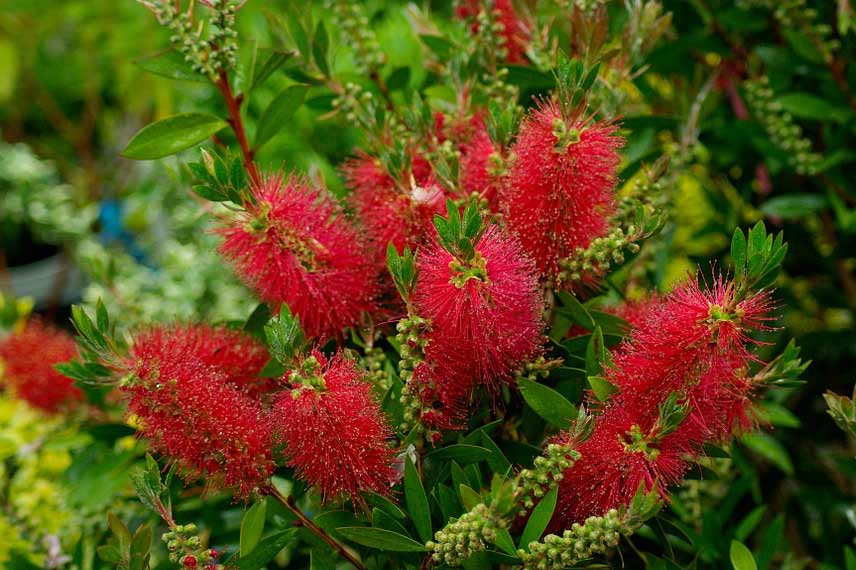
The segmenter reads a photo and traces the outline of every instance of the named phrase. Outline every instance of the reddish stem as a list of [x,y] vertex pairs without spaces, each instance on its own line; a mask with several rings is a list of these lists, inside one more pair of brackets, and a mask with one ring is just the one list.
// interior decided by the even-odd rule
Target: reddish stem
[[225,71],[221,71],[218,80],[216,84],[220,91],[227,106],[229,117],[227,121],[235,134],[242,153],[245,167],[248,174],[255,185],[261,185],[261,176],[254,162],[254,153],[249,145],[240,109],[241,103],[240,99],[236,97],[229,82],[228,76]]
[[332,538],[329,534],[314,523],[295,505],[292,497],[283,496],[273,485],[269,485],[263,492],[273,497],[294,514],[297,518],[300,524],[315,534],[331,547],[335,551],[359,570],[365,570],[365,566],[342,545]]

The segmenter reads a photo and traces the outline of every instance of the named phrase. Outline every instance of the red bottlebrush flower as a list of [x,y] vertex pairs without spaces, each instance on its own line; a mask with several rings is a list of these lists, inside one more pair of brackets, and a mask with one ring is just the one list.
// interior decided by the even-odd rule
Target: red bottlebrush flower
[[246,213],[220,230],[225,238],[220,251],[231,260],[244,280],[254,288],[261,298],[276,307],[284,303],[299,317],[303,328],[309,336],[322,340],[341,335],[344,328],[357,325],[363,313],[374,310],[376,269],[361,235],[343,216],[339,207],[328,197],[293,178],[286,180],[274,175],[252,190],[255,203],[246,205]]
[[[588,516],[604,514],[610,509],[628,505],[642,483],[648,492],[657,484],[661,491],[681,480],[689,467],[684,457],[692,448],[678,431],[660,438],[650,435],[655,420],[644,420],[634,417],[633,406],[624,401],[615,401],[597,418],[593,434],[590,438],[575,446],[581,457],[571,468],[565,471],[559,485],[558,502],[551,525],[552,532],[570,528],[573,523],[584,521]],[[557,438],[557,443],[566,443],[570,434],[564,433]]]
[[468,267],[436,243],[420,251],[417,257],[418,278],[413,293],[413,301],[417,314],[431,322],[428,347],[431,352],[452,350],[465,356],[463,360],[470,362],[473,370],[470,387],[480,383],[494,389],[499,382],[510,380],[515,370],[526,361],[534,357],[540,349],[543,325],[541,318],[543,304],[534,267],[514,238],[493,226],[482,235],[475,247],[476,254]]
[[497,150],[489,136],[486,128],[482,122],[471,138],[461,146],[460,172],[462,188],[467,196],[475,194],[486,200],[492,211],[498,211],[498,195],[501,184],[501,177],[496,171],[496,166],[493,162],[494,157],[497,156]]
[[[241,377],[237,361],[229,358],[224,367],[205,362],[216,357],[209,349],[221,341],[215,331],[207,340],[204,328],[194,329],[193,334],[198,336],[189,342],[185,339],[186,327],[154,328],[136,335],[127,363],[127,368],[134,378],[121,388],[129,400],[129,413],[137,416],[142,424],[142,435],[149,439],[154,450],[170,458],[181,467],[188,481],[204,475],[211,486],[234,489],[237,495],[244,497],[265,484],[275,467],[271,456],[272,434],[270,422],[263,412],[259,402],[237,387],[233,380]],[[226,374],[229,369],[238,373],[234,378]]]
[[545,277],[555,277],[559,271],[558,260],[568,256],[579,247],[586,248],[593,238],[605,235],[608,229],[608,218],[613,208],[613,191],[616,181],[616,171],[620,158],[618,152],[622,142],[616,134],[617,127],[611,123],[594,122],[578,116],[565,122],[556,103],[544,101],[524,121],[512,150],[516,158],[500,197],[509,228],[519,237],[526,252],[531,255]]
[[391,241],[399,252],[406,246],[414,248],[423,241],[430,228],[434,215],[443,212],[445,200],[444,192],[434,181],[430,166],[425,159],[419,156],[414,157],[411,165],[415,186],[409,190],[398,188],[390,175],[384,171],[380,162],[364,153],[347,162],[343,169],[348,187],[352,189],[350,202],[366,229],[375,261],[384,267],[387,246]]
[[[489,9],[498,23],[502,24],[503,28],[501,35],[504,41],[504,46],[507,51],[506,62],[514,64],[527,64],[526,47],[530,40],[530,34],[529,27],[516,11],[511,0],[464,0],[456,7],[456,15],[462,19],[475,19],[482,9]],[[476,20],[471,27],[472,33],[478,33],[479,25]]]
[[697,277],[682,285],[660,302],[650,307],[646,316],[614,353],[614,367],[607,370],[607,379],[618,387],[625,399],[635,401],[656,415],[657,405],[673,392],[685,393],[692,407],[686,422],[695,428],[697,442],[720,440],[729,436],[737,426],[746,426],[752,423],[747,405],[751,384],[745,376],[746,368],[753,358],[748,349],[748,332],[767,329],[771,305],[769,295],[762,293],[737,302],[733,284],[717,277],[711,287],[702,287]]
[[53,365],[73,360],[78,354],[73,338],[65,332],[34,319],[28,322],[23,330],[14,333],[0,341],[0,376],[12,390],[16,396],[34,407],[49,413],[56,413],[71,407],[77,402],[83,399],[83,392],[73,384],[73,380],[54,370]]
[[205,324],[188,324],[157,328],[147,331],[145,338],[148,350],[162,359],[180,360],[190,355],[204,366],[214,368],[238,388],[255,397],[259,397],[273,388],[271,381],[259,376],[269,359],[269,354],[263,344],[242,332],[221,327],[215,327]]
[[371,491],[383,495],[389,494],[397,473],[393,466],[395,451],[389,445],[392,435],[385,423],[381,409],[372,397],[370,385],[354,361],[345,358],[339,354],[331,359],[326,358],[319,352],[315,351],[287,376],[292,388],[280,394],[274,405],[273,417],[277,435],[285,445],[284,452],[288,465],[295,469],[297,477],[320,490],[325,501],[348,497],[354,504],[365,506],[360,491]]

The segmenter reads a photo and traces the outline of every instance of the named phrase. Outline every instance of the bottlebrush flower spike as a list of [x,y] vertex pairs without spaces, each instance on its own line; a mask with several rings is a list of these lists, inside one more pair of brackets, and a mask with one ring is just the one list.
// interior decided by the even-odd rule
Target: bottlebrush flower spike
[[493,225],[477,239],[469,252],[458,251],[453,255],[447,248],[476,237],[478,229],[470,235],[449,241],[444,236],[450,226],[479,227],[470,220],[478,213],[472,204],[466,211],[462,226],[455,206],[450,205],[450,222],[445,226],[438,225],[440,240],[421,250],[417,258],[418,276],[412,297],[416,313],[431,323],[428,347],[431,352],[455,350],[455,354],[467,355],[463,360],[472,362],[471,387],[479,383],[495,389],[500,382],[511,380],[515,370],[538,353],[541,344],[543,324],[541,318],[543,304],[536,273],[531,261],[523,253],[517,240]]
[[374,310],[377,271],[360,233],[348,222],[332,199],[295,178],[284,179],[280,176],[272,176],[252,189],[254,203],[248,204],[243,215],[229,222],[220,231],[225,239],[220,249],[223,255],[233,262],[239,275],[254,288],[261,298],[276,307],[285,302],[299,319],[307,334],[319,340],[340,336],[345,328],[357,325],[363,313]]
[[230,357],[223,368],[205,362],[216,357],[209,349],[222,339],[206,338],[205,328],[195,329],[197,338],[190,342],[183,338],[188,329],[181,327],[159,327],[137,334],[125,365],[133,378],[121,388],[129,400],[128,413],[137,416],[142,425],[142,435],[147,438],[155,451],[168,457],[178,465],[187,481],[204,476],[209,487],[234,489],[237,496],[245,497],[264,484],[275,468],[271,455],[272,435],[270,422],[263,412],[259,402],[238,388],[233,381],[241,376],[230,377],[225,371],[236,369],[236,362]]
[[259,376],[269,359],[268,351],[263,344],[242,332],[221,327],[215,327],[205,324],[186,324],[152,329],[147,332],[145,338],[147,350],[163,359],[178,361],[191,355],[204,366],[214,368],[238,388],[255,397],[259,397],[272,389],[270,380]]
[[13,391],[16,396],[34,407],[49,413],[56,413],[73,406],[83,398],[83,392],[74,385],[73,380],[54,370],[53,365],[67,362],[78,356],[75,342],[72,337],[63,331],[32,318],[20,332],[15,332],[0,341],[0,380]]
[[629,338],[613,354],[614,367],[607,371],[607,380],[617,386],[626,399],[638,402],[641,407],[653,410],[671,392],[685,393],[691,405],[691,412],[687,422],[696,428],[696,440],[700,442],[728,438],[737,427],[747,427],[752,424],[749,396],[752,389],[751,381],[746,376],[746,369],[754,358],[748,349],[752,342],[749,332],[769,329],[771,304],[769,293],[760,293],[738,300],[733,283],[719,275],[709,286],[703,286],[697,277],[686,282],[658,303],[649,307],[646,318],[639,322]]
[[530,36],[529,26],[518,14],[513,5],[512,0],[464,0],[456,7],[456,15],[462,19],[475,19],[470,28],[474,34],[481,28],[477,18],[481,10],[486,10],[489,16],[489,21],[501,24],[502,28],[500,34],[503,39],[503,46],[507,52],[505,58],[508,63],[517,64],[527,64],[526,47],[529,42]]
[[461,145],[460,174],[462,188],[467,196],[477,195],[481,199],[485,200],[492,211],[498,211],[498,195],[502,180],[501,168],[502,170],[501,158],[484,125],[481,121],[480,125],[470,140]]
[[381,266],[384,262],[387,245],[391,242],[400,253],[406,246],[414,247],[423,242],[431,227],[431,221],[434,215],[442,212],[445,197],[443,191],[435,182],[428,162],[420,156],[415,156],[412,161],[413,186],[408,190],[397,187],[394,179],[385,171],[379,161],[366,154],[361,154],[346,163],[343,169],[348,187],[352,189],[350,202],[367,231],[374,258]]
[[285,445],[284,455],[289,466],[294,468],[298,478],[319,489],[325,501],[348,498],[356,505],[365,506],[361,491],[370,491],[387,496],[398,476],[393,466],[396,451],[389,446],[392,435],[385,423],[381,409],[371,396],[371,385],[355,362],[338,354],[329,360],[316,350],[286,376],[291,388],[283,392],[276,400],[272,414],[277,436]]
[[502,206],[509,228],[520,239],[525,251],[535,260],[540,271],[547,277],[556,277],[559,271],[558,260],[568,256],[578,248],[586,248],[593,238],[604,235],[608,229],[608,218],[613,209],[613,193],[622,140],[616,133],[617,127],[612,123],[595,122],[580,115],[564,118],[557,103],[545,100],[525,118],[512,151],[516,157],[501,195]]
[[[580,523],[590,516],[603,514],[614,508],[629,505],[641,484],[647,492],[656,487],[662,490],[680,481],[690,466],[684,457],[694,449],[679,430],[664,434],[658,432],[656,420],[636,418],[636,406],[631,402],[621,400],[609,405],[597,419],[592,436],[574,446],[581,456],[572,467],[564,472],[559,484],[558,503],[549,528],[554,532],[569,528],[576,522]],[[553,441],[564,446],[572,435],[564,432]],[[655,405],[654,414],[659,413]]]

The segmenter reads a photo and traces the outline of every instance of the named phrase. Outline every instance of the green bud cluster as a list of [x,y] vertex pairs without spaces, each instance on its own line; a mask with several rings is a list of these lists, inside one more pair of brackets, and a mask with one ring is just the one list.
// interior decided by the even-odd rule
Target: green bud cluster
[[191,64],[194,70],[207,76],[213,81],[217,80],[220,72],[235,67],[237,52],[237,33],[235,29],[235,16],[239,6],[234,0],[207,0],[206,4],[212,9],[212,15],[210,31],[207,37],[203,37],[203,25],[194,26],[191,10],[180,10],[171,0],[139,0],[154,13],[159,23],[173,31],[169,41],[183,54],[185,60]]
[[783,29],[799,29],[811,42],[819,52],[825,63],[832,62],[833,54],[840,46],[839,40],[831,37],[832,30],[831,26],[818,20],[818,13],[816,9],[808,6],[806,0],[738,0],[737,5],[744,9],[758,7],[770,10],[778,23]]
[[291,392],[292,397],[297,399],[304,390],[314,390],[320,392],[326,391],[327,387],[322,372],[320,363],[314,355],[310,355],[301,362],[296,368],[289,372],[288,377],[289,383],[293,388]]
[[515,499],[521,508],[519,512],[521,516],[534,507],[537,500],[541,498],[562,480],[564,472],[572,467],[581,455],[570,446],[556,443],[548,444],[543,455],[535,458],[533,468],[520,471],[515,481]]
[[[383,106],[372,92],[355,83],[349,82],[343,86],[343,91],[333,100],[332,104],[335,109],[342,113],[347,122],[364,129],[371,133],[376,133],[383,130],[384,125],[381,116],[389,122],[387,126],[395,132],[398,130],[398,123],[392,115],[385,114]],[[407,131],[398,133],[405,137]]]
[[435,534],[435,540],[425,544],[435,562],[441,562],[451,566],[456,566],[475,553],[486,549],[488,543],[493,543],[496,539],[496,531],[507,526],[507,521],[497,514],[493,508],[482,503],[463,515],[458,519],[451,522]]
[[184,568],[195,568],[200,567],[206,570],[224,570],[224,566],[217,563],[219,553],[215,550],[202,547],[202,542],[197,533],[197,528],[195,524],[191,523],[186,525],[176,525],[160,536],[167,547],[169,560],[174,563],[179,564]]
[[378,41],[369,23],[369,18],[364,14],[362,3],[342,0],[328,0],[325,4],[327,9],[331,11],[335,19],[336,26],[352,45],[356,48],[355,61],[359,71],[366,72],[376,71],[384,64],[385,58]]
[[602,553],[617,546],[622,535],[629,532],[618,510],[612,509],[603,516],[591,516],[582,524],[576,523],[560,537],[552,534],[545,536],[542,542],[533,542],[528,545],[528,551],[521,549],[517,553],[523,564],[524,570],[559,570],[573,567],[581,561]]
[[360,359],[368,374],[370,380],[381,392],[385,392],[389,390],[392,384],[391,379],[385,368],[387,357],[385,353],[381,348],[371,346],[364,349],[364,356]]
[[793,117],[788,113],[783,111],[781,104],[774,100],[774,92],[769,86],[769,81],[765,75],[758,79],[747,81],[745,85],[747,100],[755,115],[764,127],[772,142],[778,147],[787,153],[789,163],[798,174],[810,175],[815,173],[818,165],[821,160],[821,156],[811,150],[811,142],[802,135],[802,128],[795,123]]
[[235,28],[235,18],[239,6],[235,0],[209,0],[213,13],[211,22],[212,26],[209,42],[218,48],[211,53],[213,64],[217,70],[232,69],[236,67],[238,49],[237,40],[238,34]]
[[542,355],[537,358],[533,361],[526,362],[522,367],[515,371],[515,377],[516,381],[523,380],[537,381],[540,379],[544,379],[548,377],[552,369],[560,363],[554,360],[549,361]]
[[428,342],[423,333],[429,326],[428,321],[417,315],[409,315],[397,322],[397,332],[396,339],[400,345],[399,352],[400,356],[399,373],[404,385],[400,401],[404,406],[403,416],[404,420],[400,427],[402,431],[406,431],[415,426],[421,426],[419,419],[423,412],[429,411],[422,404],[417,394],[413,393],[410,388],[410,382],[414,369],[424,360],[424,352]]
[[625,228],[619,227],[612,230],[608,235],[593,239],[587,248],[578,247],[573,254],[558,261],[560,272],[558,278],[558,284],[567,283],[578,283],[588,276],[597,276],[608,272],[612,264],[622,264],[625,259],[625,252],[635,253],[639,251],[640,247],[636,241],[641,237],[640,232],[636,226],[632,224]]

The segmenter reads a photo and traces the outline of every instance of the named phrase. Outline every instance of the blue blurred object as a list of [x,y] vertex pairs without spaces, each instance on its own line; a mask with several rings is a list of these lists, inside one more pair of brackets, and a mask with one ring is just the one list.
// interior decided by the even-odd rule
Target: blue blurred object
[[122,204],[119,200],[109,199],[100,201],[99,214],[99,220],[101,227],[100,238],[106,244],[119,243],[137,262],[148,266],[146,253],[140,248],[134,235],[126,229],[123,222],[122,208]]

